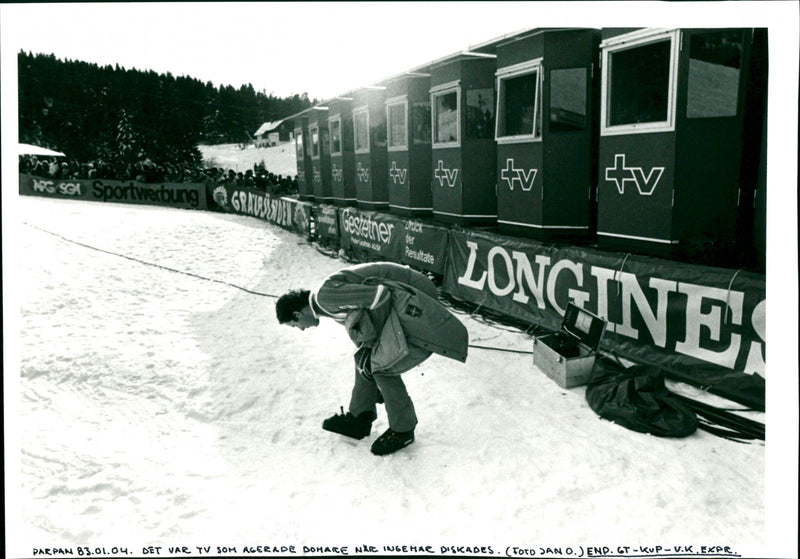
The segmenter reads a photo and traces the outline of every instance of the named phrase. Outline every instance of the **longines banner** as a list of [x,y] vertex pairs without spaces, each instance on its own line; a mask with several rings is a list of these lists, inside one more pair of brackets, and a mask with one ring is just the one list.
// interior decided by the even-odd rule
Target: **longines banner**
[[703,386],[730,385],[751,380],[757,385],[765,378],[765,280],[763,276],[742,271],[688,265],[651,258],[568,247],[562,248],[485,233],[453,230],[450,234],[444,281],[444,290],[463,299],[551,329],[559,329],[565,306],[570,301],[608,320],[602,346],[634,359],[662,365],[670,371]]
[[382,259],[409,265],[443,275],[448,237],[446,228],[381,213],[360,211],[352,208],[341,209],[339,220],[342,248],[359,259],[372,260]]
[[225,211],[241,215],[245,215],[268,221],[281,227],[303,235],[308,235],[312,205],[289,198],[272,198],[267,194],[251,188],[225,185],[214,185],[211,191],[212,199],[217,206]]
[[178,208],[207,210],[205,183],[143,183],[135,181],[124,181],[92,179],[72,179],[66,180],[37,177],[26,174],[20,174],[19,194],[28,195],[122,203],[166,206]]

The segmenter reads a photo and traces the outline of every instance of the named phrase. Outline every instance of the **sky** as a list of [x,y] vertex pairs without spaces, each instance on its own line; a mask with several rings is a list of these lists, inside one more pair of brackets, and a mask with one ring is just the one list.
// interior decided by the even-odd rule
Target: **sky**
[[772,2],[636,2],[315,2],[175,3],[5,4],[2,8],[2,50],[9,53],[26,52],[53,54],[61,58],[190,76],[218,86],[252,84],[255,89],[282,97],[305,92],[312,98],[323,100],[504,35],[527,28],[547,26],[685,26],[719,25],[754,26],[761,20],[764,25],[785,25],[783,19],[764,7]]

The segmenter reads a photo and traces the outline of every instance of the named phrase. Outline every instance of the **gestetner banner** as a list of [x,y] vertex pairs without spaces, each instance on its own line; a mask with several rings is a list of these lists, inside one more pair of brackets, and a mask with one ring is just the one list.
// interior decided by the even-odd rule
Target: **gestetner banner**
[[444,227],[383,213],[364,211],[352,208],[340,209],[339,220],[341,247],[353,257],[362,260],[385,260],[405,264],[421,270],[426,270],[440,275],[444,274],[448,237],[448,230]]
[[400,262],[404,232],[403,222],[395,217],[390,215],[374,212],[362,211],[352,208],[348,208],[340,210],[341,246],[346,252],[360,260],[385,260],[395,262]]
[[765,377],[765,281],[762,275],[741,271],[688,265],[651,258],[568,247],[562,248],[485,233],[453,230],[450,234],[444,282],[445,291],[463,299],[520,319],[554,329],[559,328],[566,304],[570,301],[608,320],[603,346],[635,359],[656,363],[703,386],[712,386],[750,376],[758,381]]

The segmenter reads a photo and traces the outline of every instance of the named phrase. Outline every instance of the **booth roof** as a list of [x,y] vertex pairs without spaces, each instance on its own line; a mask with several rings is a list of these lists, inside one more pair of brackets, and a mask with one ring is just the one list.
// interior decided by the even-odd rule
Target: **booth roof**
[[263,123],[255,133],[256,136],[270,132],[274,130],[280,126],[286,119],[283,119],[279,121],[272,121]]
[[469,46],[468,50],[472,52],[487,53],[494,54],[497,47],[502,43],[512,40],[521,38],[525,36],[544,30],[540,28],[526,28],[511,32],[477,44]]
[[[357,92],[364,89],[379,88],[392,81],[408,76],[428,74],[433,67],[462,58],[475,57],[493,57],[498,44],[526,36],[545,29],[527,28],[515,31],[470,47],[466,50],[458,51],[391,76],[380,81],[375,85],[368,85],[355,88],[320,103],[319,107],[325,107],[331,102],[339,99],[348,100]],[[286,117],[284,120],[293,121],[307,115],[313,107]]]

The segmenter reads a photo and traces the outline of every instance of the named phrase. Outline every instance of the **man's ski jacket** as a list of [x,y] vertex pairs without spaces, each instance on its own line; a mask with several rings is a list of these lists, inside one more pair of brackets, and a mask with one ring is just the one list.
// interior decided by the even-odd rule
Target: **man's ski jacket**
[[393,373],[404,372],[434,353],[465,362],[468,350],[468,336],[465,326],[437,300],[436,288],[427,276],[406,266],[387,262],[358,264],[341,270],[327,277],[317,289],[310,293],[310,307],[315,314],[331,317],[345,326],[351,339],[360,347],[371,347],[372,370],[376,372]]

